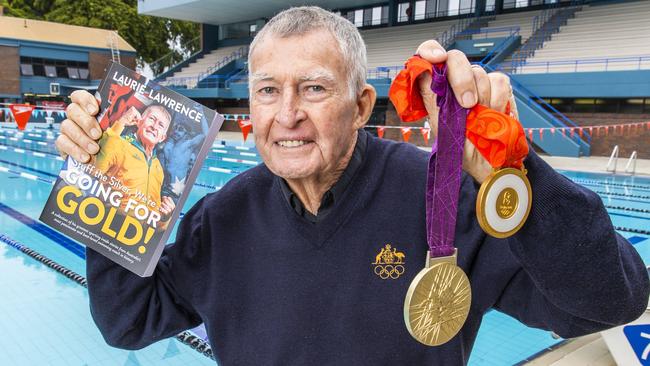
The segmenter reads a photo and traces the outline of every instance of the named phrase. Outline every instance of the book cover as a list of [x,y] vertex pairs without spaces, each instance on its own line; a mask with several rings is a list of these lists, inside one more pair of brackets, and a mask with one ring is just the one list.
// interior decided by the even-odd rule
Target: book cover
[[117,63],[112,63],[96,94],[101,109],[97,117],[103,132],[98,142],[101,150],[85,165],[69,157],[65,161],[40,217],[42,222],[98,252],[139,276],[146,277],[152,274],[205,158],[223,122],[223,116]]

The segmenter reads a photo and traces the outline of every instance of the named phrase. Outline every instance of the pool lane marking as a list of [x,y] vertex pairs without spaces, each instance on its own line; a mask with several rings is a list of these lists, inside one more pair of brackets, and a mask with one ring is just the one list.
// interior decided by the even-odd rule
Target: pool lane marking
[[59,245],[67,249],[74,254],[83,259],[85,259],[85,251],[84,247],[66,236],[20,212],[0,202],[0,211],[6,214],[10,217],[48,238]]
[[10,150],[19,153],[27,154],[27,151],[30,151],[32,155],[40,157],[54,156],[56,160],[63,161],[64,159],[62,158],[57,154],[49,152],[45,152],[40,150],[36,150],[27,148],[23,149],[19,148],[13,146],[0,144],[0,150],[6,150],[6,151]]
[[650,186],[634,185],[630,185],[618,183],[605,182],[589,180],[582,180],[574,179],[573,182],[583,185],[596,186],[605,186],[606,188],[615,187],[628,190],[650,191]]
[[[40,157],[46,157],[48,156],[53,157],[57,160],[61,161],[65,160],[58,155],[59,154],[49,152],[45,152],[40,150],[36,150],[27,148],[24,149],[0,144],[0,150],[8,150],[12,149],[14,152],[27,154],[25,150],[30,151],[32,155]],[[236,159],[226,160],[231,158],[209,157],[208,155],[205,160],[224,161],[233,162],[233,161],[255,166],[260,163],[248,160],[242,160]],[[229,169],[223,169],[228,171],[228,173],[233,174],[239,174],[243,171],[237,170]],[[206,165],[202,165],[202,169],[207,169]]]
[[[2,163],[27,170],[29,170],[41,174],[56,178],[57,175],[37,169],[26,166],[16,163],[0,159],[0,163]],[[47,180],[43,178],[37,177],[30,174],[25,175],[21,172],[10,170],[4,170],[7,172],[22,176],[29,179],[37,180],[42,180],[47,183],[53,184],[53,181]],[[195,181],[194,185],[197,186],[214,190],[219,190],[223,186],[214,186],[198,182]]]
[[49,177],[56,178],[57,176],[58,175],[54,174],[45,171],[20,164],[2,159],[0,159],[0,163],[20,168],[26,170],[44,175]]
[[[19,251],[37,261],[49,267],[60,274],[61,274],[85,288],[87,288],[87,279],[83,276],[58,263],[17,241],[3,234],[0,234],[0,241]],[[174,336],[178,341],[196,351],[209,358],[214,360],[213,352],[208,342],[190,331],[184,331]]]

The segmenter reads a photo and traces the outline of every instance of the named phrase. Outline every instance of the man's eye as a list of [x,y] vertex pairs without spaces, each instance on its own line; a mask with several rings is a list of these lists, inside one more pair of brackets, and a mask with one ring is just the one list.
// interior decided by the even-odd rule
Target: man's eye
[[275,88],[273,87],[264,87],[260,89],[259,92],[263,94],[271,94],[275,92]]
[[322,92],[326,89],[320,85],[312,85],[307,87],[308,91],[313,92]]

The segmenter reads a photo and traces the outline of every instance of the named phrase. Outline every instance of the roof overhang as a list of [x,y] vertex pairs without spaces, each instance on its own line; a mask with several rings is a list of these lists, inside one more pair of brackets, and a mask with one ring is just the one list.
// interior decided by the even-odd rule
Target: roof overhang
[[309,5],[316,5],[328,9],[336,9],[386,3],[388,1],[368,0],[322,0],[318,1],[292,0],[250,0],[244,1],[208,0],[138,0],[138,10],[139,14],[217,25],[234,23],[262,18],[270,18],[281,10],[294,6]]

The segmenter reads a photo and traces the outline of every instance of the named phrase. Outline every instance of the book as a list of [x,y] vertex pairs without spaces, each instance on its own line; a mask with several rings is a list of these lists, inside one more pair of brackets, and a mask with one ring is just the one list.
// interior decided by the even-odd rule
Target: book
[[70,157],[66,158],[39,219],[49,226],[103,255],[141,277],[152,275],[196,177],[223,121],[222,115],[117,63],[112,62],[95,95],[100,107],[97,119],[102,129],[102,136],[98,141],[101,150],[85,165]]

